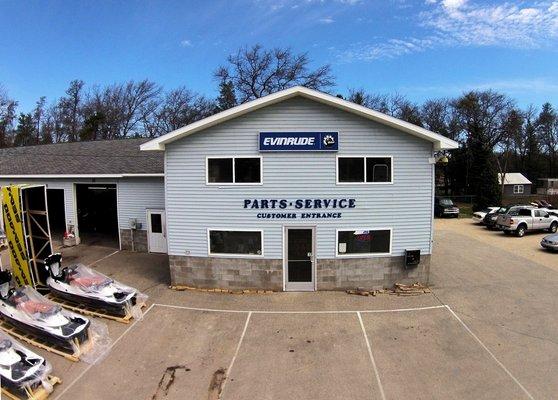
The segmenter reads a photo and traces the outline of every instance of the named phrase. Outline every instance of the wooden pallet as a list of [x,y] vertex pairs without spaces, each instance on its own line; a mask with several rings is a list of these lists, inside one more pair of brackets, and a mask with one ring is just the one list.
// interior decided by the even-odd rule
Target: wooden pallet
[[[4,388],[1,389],[2,394],[6,396],[8,399],[15,400],[45,400],[49,397],[50,393],[48,393],[45,389],[41,386],[35,390],[27,389],[26,387],[25,391],[28,397],[22,398],[17,396],[13,394]],[[62,382],[61,379],[55,376],[49,375],[47,378],[47,382],[53,386]]]
[[[97,310],[91,307],[80,304],[64,299],[58,297],[52,293],[50,293],[45,295],[46,298],[60,305],[65,308],[75,312],[90,316],[93,316],[108,319],[127,324],[131,323],[132,315],[128,313],[126,316],[122,317],[117,316]],[[144,302],[141,306],[142,310],[146,306]]]
[[39,337],[33,334],[23,331],[4,320],[0,320],[0,329],[1,329],[10,335],[44,350],[48,351],[48,352],[62,356],[71,361],[75,362],[79,361],[80,355],[90,346],[90,342],[88,339],[87,343],[80,345],[75,338],[74,344],[78,350],[70,353],[68,350],[59,348],[48,344]]

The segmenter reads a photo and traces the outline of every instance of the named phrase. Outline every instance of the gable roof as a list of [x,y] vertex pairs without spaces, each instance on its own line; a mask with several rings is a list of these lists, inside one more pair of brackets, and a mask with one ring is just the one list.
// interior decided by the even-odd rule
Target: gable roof
[[[507,185],[511,185],[532,184],[532,182],[527,179],[523,174],[519,173],[506,173],[504,179],[504,184]],[[498,176],[499,184],[502,184],[502,174],[498,172]]]
[[130,139],[78,142],[6,148],[0,150],[0,178],[39,177],[47,178],[52,177],[120,177],[128,175],[141,176],[163,176],[164,170],[164,156],[160,153],[148,153],[140,151],[140,145],[149,141],[148,137],[147,138]]
[[363,117],[397,129],[433,143],[436,150],[445,149],[453,149],[458,147],[458,143],[441,135],[404,121],[336,97],[314,90],[299,86],[296,86],[243,104],[185,126],[141,145],[141,150],[147,151],[154,150],[165,150],[165,145],[194,133],[248,113],[264,107],[284,101],[298,96],[313,100]]

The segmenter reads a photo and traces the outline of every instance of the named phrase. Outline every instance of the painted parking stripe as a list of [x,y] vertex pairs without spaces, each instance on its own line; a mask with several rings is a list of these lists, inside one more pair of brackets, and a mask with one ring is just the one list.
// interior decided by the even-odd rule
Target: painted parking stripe
[[87,265],[89,267],[102,261],[109,258],[110,257],[120,252],[120,250],[117,250],[113,252],[91,263]]
[[373,355],[372,350],[368,336],[366,332],[360,312],[357,312],[357,314],[362,332],[365,339],[366,344],[369,356],[373,369],[374,373],[380,392],[382,400],[386,400],[386,398],[382,383],[380,377],[378,369]]
[[[53,400],[59,400],[69,389],[73,387],[75,383],[79,380],[96,364],[92,363],[87,366],[58,396]],[[107,355],[111,351],[116,344],[141,320],[135,320],[135,322],[128,327],[109,347],[107,350]],[[151,310],[155,306],[152,304],[143,314],[143,316],[147,315]]]
[[444,305],[412,308],[389,309],[369,310],[330,310],[302,311],[260,310],[242,310],[220,309],[205,308],[184,306],[156,303],[153,305],[160,307],[180,309],[196,311],[209,312],[236,313],[268,314],[343,314],[366,313],[379,313],[402,312],[420,311],[444,308],[447,307]]
[[252,313],[250,312],[249,312],[240,338],[238,343],[233,357],[226,372],[226,377],[221,389],[221,393],[220,398],[222,398],[223,394],[231,373],[233,367],[236,359],[239,353],[240,348],[243,342],[251,317]]
[[534,397],[530,393],[519,381],[505,366],[490,350],[480,339],[464,322],[447,304],[445,307],[474,339],[475,339],[480,345],[491,357],[504,371],[521,389],[526,395],[529,399],[534,400]]

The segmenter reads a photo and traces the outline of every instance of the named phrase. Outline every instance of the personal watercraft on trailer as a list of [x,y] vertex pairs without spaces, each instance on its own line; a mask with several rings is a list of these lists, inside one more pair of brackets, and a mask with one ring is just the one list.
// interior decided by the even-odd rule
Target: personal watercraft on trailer
[[48,392],[52,391],[52,387],[48,380],[48,375],[51,370],[50,364],[42,357],[31,351],[7,335],[0,332],[0,375],[2,388],[6,390],[13,395],[23,397],[28,397],[28,393],[31,393],[40,388],[41,386]]
[[124,285],[82,264],[74,265],[62,268],[62,255],[58,253],[47,257],[44,262],[50,276],[47,280],[47,285],[53,294],[58,297],[74,303],[84,305],[120,317],[141,313],[141,307],[145,304],[146,297],[135,289]]
[[0,271],[0,317],[25,332],[32,333],[51,345],[69,350],[75,350],[76,345],[80,345],[88,340],[88,328],[91,322],[81,315],[62,309],[59,305],[47,299],[31,287],[27,286],[16,288],[10,288],[11,276],[10,271]]

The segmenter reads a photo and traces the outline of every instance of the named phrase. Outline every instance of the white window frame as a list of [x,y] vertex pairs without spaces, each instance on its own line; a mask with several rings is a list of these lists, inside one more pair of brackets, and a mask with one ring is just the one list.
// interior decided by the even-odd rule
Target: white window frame
[[[394,183],[394,163],[393,156],[389,155],[358,155],[345,154],[343,155],[336,155],[336,184],[339,185],[390,185]],[[340,182],[339,177],[339,158],[364,158],[364,182]],[[367,182],[367,177],[366,158],[389,158],[391,164],[390,177],[390,181],[386,182]]]
[[[205,169],[206,181],[206,185],[211,186],[254,186],[263,185],[263,159],[262,155],[246,156],[217,155],[215,156],[206,156],[206,164]],[[260,160],[260,182],[235,182],[236,177],[235,174],[235,159],[245,159],[247,158],[256,158]],[[233,182],[209,182],[209,159],[232,159],[233,163],[232,168],[232,174]]]
[[[227,258],[228,257],[236,258],[240,257],[245,258],[264,258],[264,249],[265,245],[264,238],[264,229],[251,229],[229,228],[207,228],[207,252],[208,256],[213,257]],[[210,231],[218,231],[241,232],[259,232],[261,237],[261,254],[249,254],[227,253],[212,253],[210,243]]]
[[[393,228],[389,227],[376,227],[372,228],[340,228],[336,229],[335,247],[335,251],[336,257],[341,258],[370,258],[377,257],[388,256],[392,255],[393,233]],[[349,254],[343,253],[339,253],[339,232],[352,231],[366,231],[364,230],[371,231],[389,230],[390,234],[389,252],[379,253],[353,253]]]
[[513,188],[513,193],[516,194],[524,194],[524,185],[514,185]]

